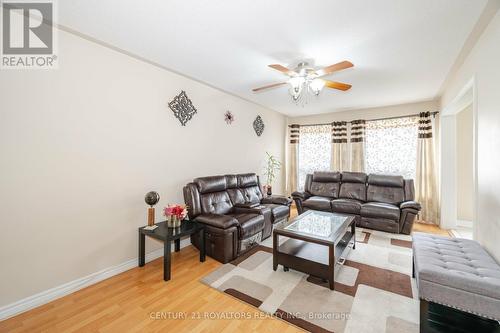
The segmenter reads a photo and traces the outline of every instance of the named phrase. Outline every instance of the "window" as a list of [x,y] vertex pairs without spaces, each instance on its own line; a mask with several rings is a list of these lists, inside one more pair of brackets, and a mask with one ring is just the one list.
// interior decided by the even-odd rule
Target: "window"
[[306,175],[315,171],[323,171],[330,170],[331,148],[331,125],[321,125],[317,126],[304,126],[300,127],[300,138],[298,164],[298,189],[303,191]]
[[408,117],[404,118],[391,119],[367,122],[366,131],[366,172],[371,173],[390,174],[401,175],[407,178],[415,179],[416,169],[418,130],[418,117]]

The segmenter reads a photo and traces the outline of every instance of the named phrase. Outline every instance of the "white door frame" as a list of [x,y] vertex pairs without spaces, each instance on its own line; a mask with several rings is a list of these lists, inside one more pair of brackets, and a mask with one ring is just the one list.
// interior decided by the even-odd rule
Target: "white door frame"
[[450,104],[444,107],[441,114],[441,129],[440,133],[441,137],[441,169],[440,181],[441,195],[441,227],[445,229],[452,229],[456,227],[457,223],[457,184],[456,128],[456,114],[472,103],[473,125],[473,222],[473,238],[476,239],[477,231],[477,161],[477,90],[475,77],[472,77],[464,87],[460,91]]

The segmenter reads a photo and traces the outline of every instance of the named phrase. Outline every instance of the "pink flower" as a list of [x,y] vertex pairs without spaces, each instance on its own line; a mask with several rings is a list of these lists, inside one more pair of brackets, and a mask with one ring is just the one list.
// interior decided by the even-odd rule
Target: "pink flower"
[[164,208],[163,212],[166,217],[172,216],[176,216],[178,218],[182,220],[182,219],[186,218],[187,214],[187,207],[184,205],[173,204],[169,204],[168,206]]

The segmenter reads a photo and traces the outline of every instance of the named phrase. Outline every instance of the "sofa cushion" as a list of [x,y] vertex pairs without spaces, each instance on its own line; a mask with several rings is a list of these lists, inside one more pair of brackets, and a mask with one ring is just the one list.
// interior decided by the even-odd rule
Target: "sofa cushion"
[[271,209],[273,217],[273,223],[278,220],[289,216],[289,214],[290,210],[288,206],[277,204],[263,204],[263,206],[265,206]]
[[233,205],[242,204],[248,203],[246,201],[246,199],[241,189],[237,188],[230,188],[226,190],[228,191],[227,192]]
[[226,214],[231,210],[233,206],[228,193],[225,190],[220,192],[215,192],[211,193],[201,194],[200,199],[202,211],[203,214],[207,214],[211,213],[216,214]]
[[392,175],[370,174],[368,177],[368,184],[387,187],[397,187],[402,188],[404,185],[404,178],[401,176]]
[[403,188],[391,187],[380,186],[374,185],[368,185],[367,192],[367,201],[386,203],[397,205],[404,201],[404,192]]
[[257,177],[255,173],[249,173],[247,174],[239,174],[237,175],[238,183],[238,187],[245,187],[254,186],[258,186],[258,184]]
[[331,211],[331,202],[329,198],[317,196],[313,196],[308,199],[304,201],[302,205],[308,209],[326,211]]
[[354,214],[359,215],[361,210],[362,202],[352,199],[336,199],[331,201],[331,205],[333,213],[334,212],[352,214]]
[[314,172],[312,176],[312,180],[308,190],[312,195],[333,198],[338,198],[338,191],[339,193],[341,174],[338,172]]
[[226,189],[226,177],[224,176],[212,176],[208,177],[203,177],[197,178],[193,181],[197,186],[201,194],[223,191]]
[[341,174],[338,172],[317,171],[316,171],[315,170],[312,177],[312,181],[317,182],[329,183],[330,182],[340,182],[341,180]]
[[397,221],[399,221],[400,215],[400,209],[396,206],[391,204],[375,202],[371,202],[362,204],[361,209],[361,216],[363,217],[382,218]]
[[222,229],[226,229],[238,225],[238,221],[234,218],[230,216],[226,215],[214,214],[203,214],[196,217],[196,221],[210,226]]
[[342,182],[366,184],[367,180],[367,174],[360,172],[348,172],[344,171],[346,172],[342,172],[342,177],[341,175]]
[[244,239],[254,235],[259,232],[263,230],[264,226],[264,216],[259,214],[243,213],[236,214],[230,214],[230,216],[237,220],[239,225],[238,227],[239,235],[240,239]]
[[260,202],[262,198],[262,193],[259,188],[259,187],[255,185],[256,186],[251,186],[238,189],[241,191],[241,192],[246,203],[260,203]]
[[404,180],[402,176],[385,175],[373,174],[368,175],[367,201],[383,202],[384,203],[396,204],[398,205],[405,200],[404,185]]
[[354,199],[362,201],[366,201],[366,184],[367,176],[365,173],[357,172],[342,172],[342,182],[340,186],[339,198]]
[[226,182],[226,186],[228,189],[233,188],[237,188],[238,184],[238,180],[236,175],[225,175]]
[[339,198],[352,199],[360,200],[362,201],[366,201],[366,185],[363,183],[342,183],[340,186]]
[[333,198],[338,198],[338,194],[340,186],[340,182],[333,182],[329,183],[317,182],[313,181],[311,184],[309,191],[312,195]]

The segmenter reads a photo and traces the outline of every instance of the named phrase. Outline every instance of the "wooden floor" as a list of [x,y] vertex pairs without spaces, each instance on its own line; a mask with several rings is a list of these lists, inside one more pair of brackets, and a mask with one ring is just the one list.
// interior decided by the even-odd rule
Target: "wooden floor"
[[[301,332],[303,331],[276,318],[260,318],[263,313],[244,303],[202,284],[198,280],[221,265],[209,257],[204,264],[198,261],[198,251],[191,245],[172,255],[172,280],[166,283],[162,280],[162,257],[141,267],[133,269],[42,306],[1,322],[0,332],[178,332]],[[416,224],[414,230],[417,231],[449,235],[446,231],[430,225]],[[229,316],[236,314],[250,319],[217,319],[216,316]]]
[[419,223],[415,223],[412,230],[414,232],[419,232],[430,233],[444,236],[451,237],[449,230],[442,229],[437,226],[433,224]]

